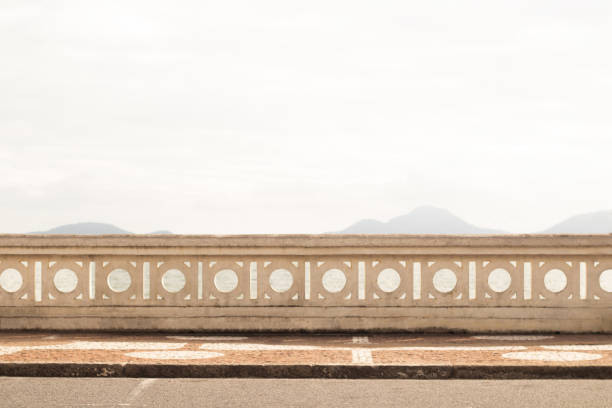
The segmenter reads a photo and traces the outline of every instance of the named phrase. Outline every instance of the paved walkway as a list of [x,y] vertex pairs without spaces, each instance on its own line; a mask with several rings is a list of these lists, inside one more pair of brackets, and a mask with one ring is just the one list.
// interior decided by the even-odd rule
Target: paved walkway
[[535,377],[612,378],[612,335],[421,335],[417,334],[341,335],[264,335],[256,334],[232,335],[68,333],[15,332],[0,334],[0,375],[63,376],[67,375],[150,376],[225,376],[378,378],[383,377],[472,378],[524,378]]

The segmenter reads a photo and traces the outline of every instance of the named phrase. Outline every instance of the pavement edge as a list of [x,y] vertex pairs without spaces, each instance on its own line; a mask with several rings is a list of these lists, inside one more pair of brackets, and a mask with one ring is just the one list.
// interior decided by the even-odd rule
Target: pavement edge
[[395,365],[206,365],[184,364],[142,364],[70,363],[0,363],[0,376],[17,377],[120,377],[143,378],[316,378],[343,379],[612,379],[612,366],[563,366],[543,365],[521,366],[486,365],[427,365],[417,366]]

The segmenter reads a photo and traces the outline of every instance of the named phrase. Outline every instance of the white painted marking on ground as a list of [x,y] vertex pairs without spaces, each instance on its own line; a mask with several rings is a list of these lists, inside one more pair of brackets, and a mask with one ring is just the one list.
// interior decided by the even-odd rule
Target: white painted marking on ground
[[310,350],[335,349],[316,346],[288,345],[273,345],[265,344],[243,343],[210,343],[201,345],[199,349],[210,350],[244,351],[299,351]]
[[555,337],[553,336],[526,335],[482,335],[480,336],[472,336],[473,339],[488,340],[513,341],[535,341],[540,340],[551,339]]
[[191,359],[205,359],[219,357],[223,356],[223,354],[214,352],[200,351],[177,350],[175,351],[152,351],[132,352],[124,354],[127,356],[146,359],[178,360]]
[[42,339],[46,340],[52,340],[57,339],[57,336],[53,335],[49,336],[47,336]]
[[358,348],[360,349],[353,349],[352,352],[352,363],[368,364],[372,364],[373,362],[372,357],[372,353],[370,349],[362,348]]
[[510,359],[558,362],[568,362],[592,360],[596,360],[602,357],[600,354],[569,352],[539,351],[541,352],[519,352],[502,354],[502,357]]
[[14,346],[0,346],[0,355],[12,354],[18,352],[22,351],[22,350],[26,349],[26,347]]
[[25,347],[25,349],[32,350],[161,350],[178,349],[184,347],[187,343],[172,343],[150,342],[100,342],[78,341],[73,343],[51,345],[31,346]]
[[356,336],[352,338],[352,342],[355,344],[369,344],[370,342],[368,337],[367,336],[363,336],[359,337],[360,336]]
[[612,351],[612,345],[608,344],[609,345],[565,345],[543,346],[539,346],[546,349],[554,350],[571,351]]
[[183,340],[193,340],[214,341],[239,341],[248,339],[248,337],[230,336],[165,336],[170,339]]
[[524,346],[480,346],[482,347],[474,346],[448,346],[432,347],[422,346],[420,347],[416,346],[414,347],[399,347],[381,348],[371,349],[374,350],[405,351],[512,351],[525,350],[528,348]]
[[[243,351],[293,351],[316,350],[354,350],[354,348],[340,347],[311,346],[303,345],[275,345],[247,343],[210,343],[201,345],[199,349],[208,350]],[[518,351],[528,349],[524,346],[445,346],[434,347],[420,346],[412,347],[384,347],[368,348],[365,350],[388,351]]]
[[119,404],[117,405],[123,406],[127,406],[131,405],[142,392],[145,389],[152,385],[156,380],[157,379],[145,379],[140,382],[128,395],[126,401],[128,402]]

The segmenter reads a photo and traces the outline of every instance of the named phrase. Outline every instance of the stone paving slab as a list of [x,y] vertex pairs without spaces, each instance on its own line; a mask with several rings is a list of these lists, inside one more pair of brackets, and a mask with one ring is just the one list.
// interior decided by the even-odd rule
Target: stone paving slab
[[392,378],[612,378],[612,335],[495,335],[405,334],[308,335],[296,334],[279,335],[259,334],[198,334],[11,332],[1,332],[0,337],[0,375],[41,376],[120,376],[143,377],[267,377]]

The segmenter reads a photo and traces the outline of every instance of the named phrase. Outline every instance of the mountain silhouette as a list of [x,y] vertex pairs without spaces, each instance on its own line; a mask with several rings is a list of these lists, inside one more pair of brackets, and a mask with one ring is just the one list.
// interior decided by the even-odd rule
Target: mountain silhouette
[[541,232],[548,234],[607,234],[612,233],[612,211],[600,211],[597,212],[582,214],[571,217]]
[[[46,231],[31,232],[34,234],[53,234],[76,235],[93,235],[116,234],[133,234],[133,233],[122,229],[111,224],[90,222],[86,223],[78,223],[59,226]],[[150,233],[153,234],[171,234],[171,231],[161,230]]]
[[[431,206],[422,206],[414,209],[410,213],[393,218],[386,222],[370,219],[363,219],[340,231],[332,232],[332,234],[505,234],[505,231],[495,229],[478,227],[465,221],[446,210]],[[545,230],[538,232],[544,234],[612,234],[612,211],[601,211],[581,214],[569,218]],[[134,234],[111,224],[87,222],[59,226],[46,231],[31,232],[34,234],[60,234],[83,235],[124,234]],[[149,234],[172,234],[172,232],[165,230],[158,230]]]
[[148,234],[153,235],[169,235],[174,234],[171,231],[167,230],[157,230],[159,231],[154,231]]
[[370,219],[361,220],[345,229],[335,233],[350,234],[463,234],[501,234],[506,232],[499,230],[478,227],[468,223],[444,209],[430,206],[422,206],[418,207],[408,214],[396,217],[386,222]]

